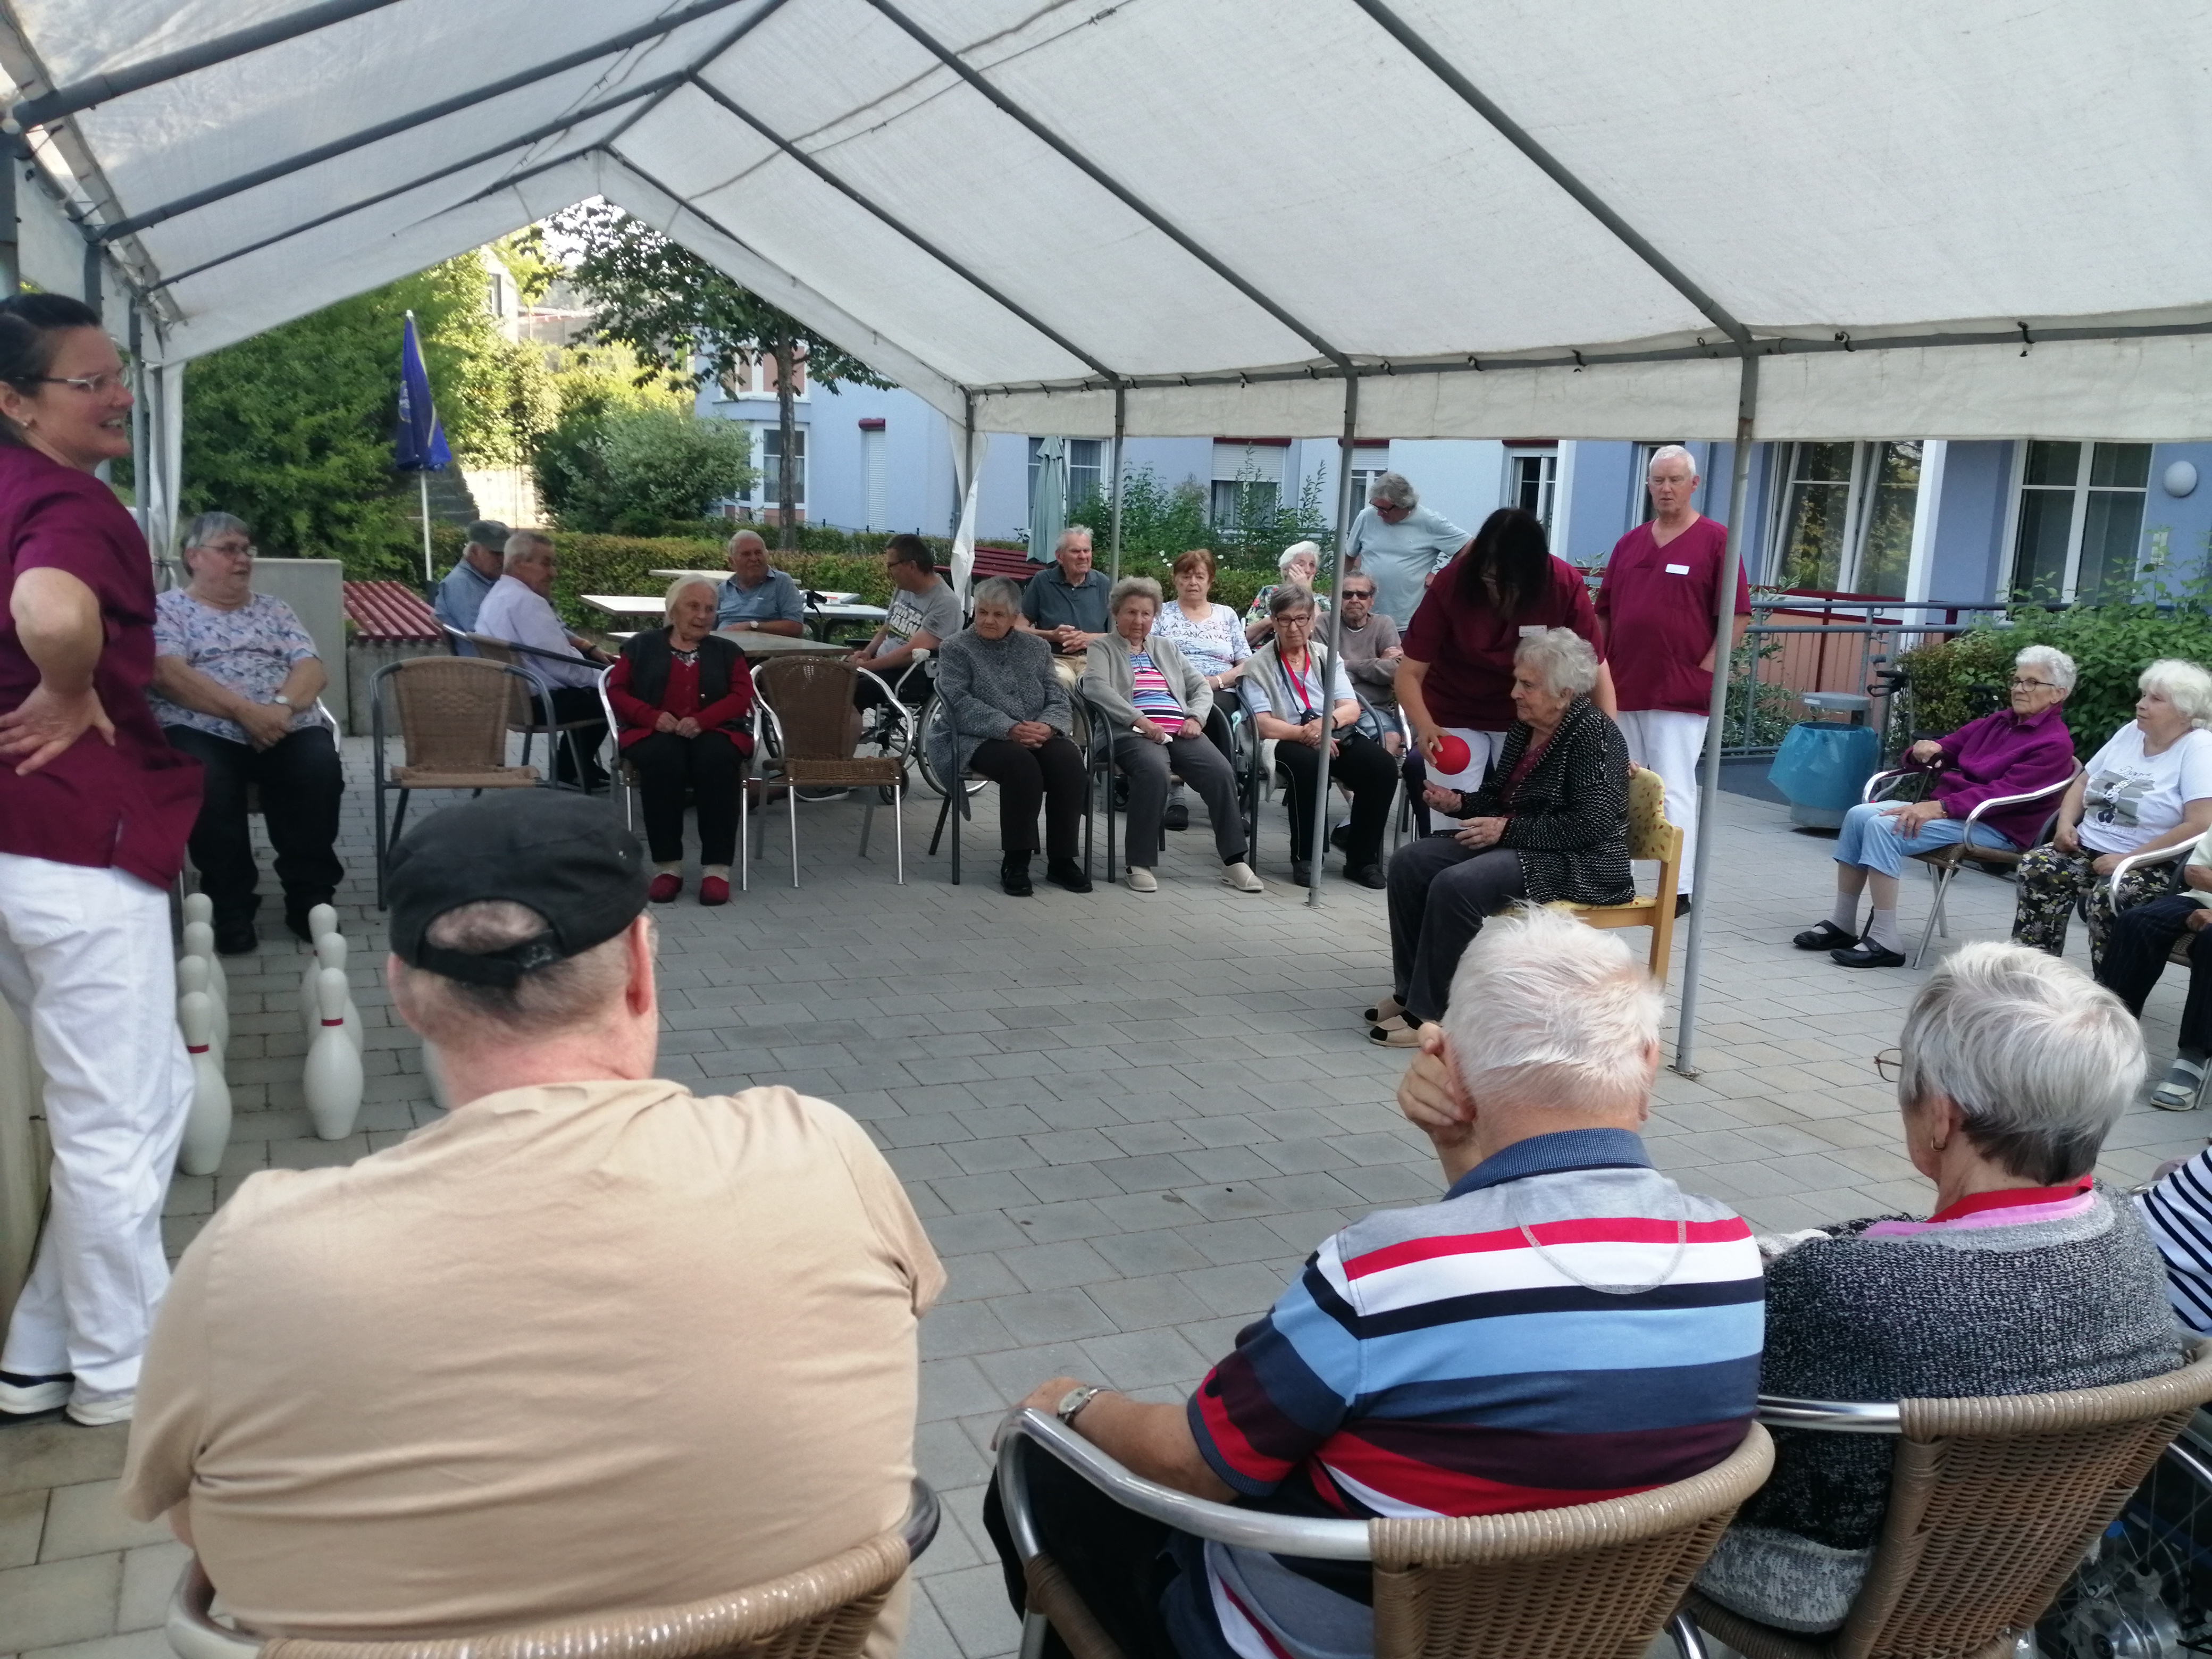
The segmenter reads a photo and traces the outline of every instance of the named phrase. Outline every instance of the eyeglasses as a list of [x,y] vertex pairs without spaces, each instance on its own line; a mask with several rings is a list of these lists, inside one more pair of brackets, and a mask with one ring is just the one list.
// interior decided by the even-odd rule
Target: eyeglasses
[[1363,590],[1353,588],[1348,588],[1344,591],[1343,597],[1347,603],[1354,600],[1370,601],[1375,597],[1371,590]]
[[1893,1084],[1898,1081],[1901,1074],[1903,1061],[1901,1048],[1891,1048],[1881,1051],[1873,1056],[1872,1062],[1879,1076],[1886,1082]]
[[62,385],[73,387],[90,396],[101,397],[125,382],[126,374],[117,372],[104,372],[89,377],[65,377],[41,376],[33,377],[38,383]]
[[2009,690],[2015,690],[2041,689],[2056,689],[2053,683],[2028,678],[2014,678],[2009,681]]
[[240,544],[226,542],[192,544],[193,550],[212,553],[229,557],[253,558],[258,556],[258,548],[251,544]]

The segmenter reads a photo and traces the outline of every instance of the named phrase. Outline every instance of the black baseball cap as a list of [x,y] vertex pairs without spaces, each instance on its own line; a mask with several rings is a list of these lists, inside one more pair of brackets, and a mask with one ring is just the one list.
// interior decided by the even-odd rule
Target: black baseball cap
[[[646,908],[650,876],[642,848],[606,800],[538,788],[506,791],[434,812],[421,821],[392,849],[386,873],[392,952],[410,965],[471,984],[511,988],[526,973],[569,958],[617,935]],[[426,935],[435,919],[462,905],[500,899],[524,905],[546,919],[545,932],[496,951],[476,954],[428,944]]]

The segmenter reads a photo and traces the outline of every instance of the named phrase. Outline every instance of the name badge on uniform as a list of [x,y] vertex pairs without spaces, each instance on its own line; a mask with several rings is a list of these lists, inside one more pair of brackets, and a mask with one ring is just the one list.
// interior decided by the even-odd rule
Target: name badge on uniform
[[1667,574],[1690,574],[1690,567],[1686,564],[1670,563],[1666,566]]
[[1541,635],[1548,630],[1542,625],[1522,625],[1518,629],[1519,636],[1524,639]]

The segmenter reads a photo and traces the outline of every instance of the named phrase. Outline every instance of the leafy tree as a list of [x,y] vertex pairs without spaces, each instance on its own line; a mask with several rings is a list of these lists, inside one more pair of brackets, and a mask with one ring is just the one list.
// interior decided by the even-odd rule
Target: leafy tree
[[733,422],[696,418],[687,410],[664,407],[605,407],[586,403],[556,428],[540,447],[538,476],[541,495],[564,528],[650,536],[671,521],[697,521],[715,500],[749,489],[755,475],[749,463],[750,439],[745,429]]
[[290,554],[342,558],[349,576],[410,576],[417,569],[419,532],[413,522],[412,493],[392,467],[402,317],[414,310],[441,416],[457,459],[477,465],[513,465],[526,456],[558,411],[552,383],[537,351],[505,340],[486,309],[484,274],[476,255],[469,253],[194,361],[185,373],[183,501],[186,511],[234,511],[251,522],[262,546]]
[[[781,454],[788,459],[797,447],[793,395],[800,369],[829,391],[847,381],[876,387],[891,385],[862,362],[809,330],[693,253],[606,203],[594,199],[568,210],[550,222],[554,234],[579,250],[568,277],[597,310],[592,338],[628,347],[643,369],[695,386],[734,375],[757,356],[773,362],[778,398]],[[797,546],[793,471],[781,465],[779,509],[783,548]]]
[[[1297,501],[1285,507],[1273,487],[1249,476],[1238,480],[1235,511],[1226,525],[1211,522],[1209,492],[1194,477],[1166,487],[1149,466],[1123,472],[1121,541],[1123,570],[1139,572],[1152,562],[1168,564],[1190,548],[1209,548],[1220,568],[1272,572],[1281,549],[1304,538],[1328,549],[1334,535],[1322,504],[1322,476],[1318,469],[1302,481]],[[1111,499],[1103,492],[1087,492],[1069,504],[1068,522],[1091,525],[1102,567],[1109,561],[1112,520]]]

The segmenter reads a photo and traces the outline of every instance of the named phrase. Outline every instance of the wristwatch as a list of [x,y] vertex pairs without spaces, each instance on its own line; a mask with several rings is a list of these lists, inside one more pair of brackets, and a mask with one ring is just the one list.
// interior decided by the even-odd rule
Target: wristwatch
[[1099,1385],[1083,1385],[1072,1389],[1061,1398],[1055,1408],[1055,1414],[1063,1424],[1072,1426],[1077,1415],[1103,1389]]
[[289,710],[294,709],[295,706],[289,698],[280,692],[273,696],[270,700],[271,703],[281,706]]

